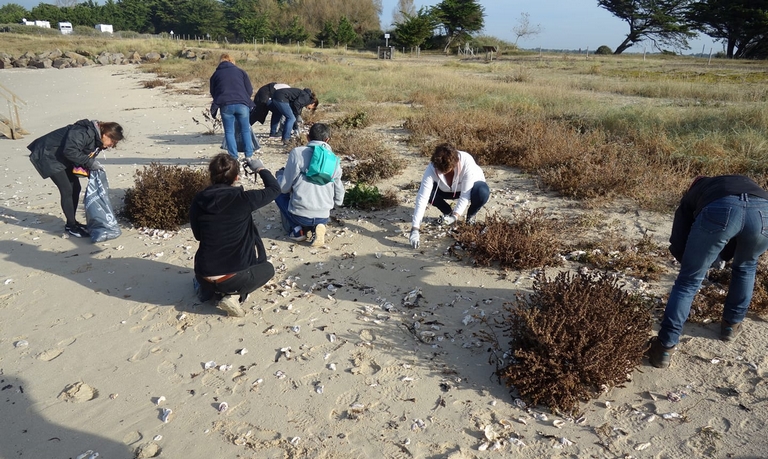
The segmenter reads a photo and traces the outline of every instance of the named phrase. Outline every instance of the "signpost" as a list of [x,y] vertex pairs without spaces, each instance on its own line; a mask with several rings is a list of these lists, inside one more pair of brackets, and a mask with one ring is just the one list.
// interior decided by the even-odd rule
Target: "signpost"
[[385,33],[384,35],[385,41],[385,47],[388,47],[388,39],[390,38],[390,34],[389,33]]

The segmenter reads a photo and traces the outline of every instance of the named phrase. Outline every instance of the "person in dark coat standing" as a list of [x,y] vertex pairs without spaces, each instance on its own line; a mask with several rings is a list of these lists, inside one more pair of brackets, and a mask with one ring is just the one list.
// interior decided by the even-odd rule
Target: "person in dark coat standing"
[[733,258],[730,283],[724,306],[720,329],[720,340],[733,341],[739,333],[753,294],[758,259],[768,248],[768,192],[747,177],[739,175],[725,175],[713,177],[697,177],[683,197],[675,214],[670,242],[670,252],[681,263],[680,271],[670,294],[659,333],[652,341],[649,353],[649,361],[655,367],[666,368],[677,345],[685,322],[688,318],[693,300],[710,266],[719,258],[726,260]]
[[81,190],[79,177],[87,176],[89,171],[104,169],[96,159],[102,149],[114,147],[123,139],[123,128],[117,123],[82,119],[73,124],[60,128],[34,140],[27,148],[31,151],[30,160],[42,178],[50,178],[59,190],[61,207],[66,218],[65,231],[75,237],[88,237],[88,233],[84,225],[76,221],[76,211]]
[[[266,252],[255,222],[255,211],[273,201],[280,194],[280,186],[271,172],[256,157],[246,160],[247,166],[263,180],[265,189],[244,191],[241,186],[233,186],[239,175],[240,167],[237,161],[225,152],[213,157],[208,167],[212,185],[200,192],[194,197],[190,210],[190,224],[194,237],[201,242],[195,256],[194,267],[195,276],[194,285],[199,300],[205,302],[216,296],[218,300],[217,307],[231,316],[242,317],[245,313],[242,306],[249,294],[269,281],[275,274],[273,265],[267,261]],[[232,296],[239,295],[239,299]]]
[[254,103],[255,107],[251,110],[250,119],[251,126],[257,122],[263,125],[269,112],[269,108],[268,106],[273,94],[276,90],[290,88],[287,84],[272,82],[259,88],[254,97]]
[[269,109],[272,114],[270,128],[270,139],[274,139],[277,135],[281,117],[285,117],[285,122],[283,127],[282,140],[283,145],[288,145],[295,121],[301,114],[304,107],[314,111],[319,103],[314,92],[309,88],[302,89],[294,88],[278,89],[273,93],[272,98],[269,104]]
[[238,151],[236,137],[236,124],[241,138],[246,158],[250,158],[254,151],[250,119],[250,111],[254,105],[251,99],[253,91],[252,85],[246,72],[236,66],[233,58],[225,52],[221,57],[218,67],[210,78],[210,92],[213,98],[211,113],[214,117],[220,108],[227,150],[234,159],[238,159]]

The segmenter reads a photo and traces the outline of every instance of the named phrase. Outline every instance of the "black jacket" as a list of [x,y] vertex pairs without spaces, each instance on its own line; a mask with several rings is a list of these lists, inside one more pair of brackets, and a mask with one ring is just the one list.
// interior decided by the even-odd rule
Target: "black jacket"
[[[745,193],[762,198],[768,199],[768,192],[746,176],[736,175],[726,175],[713,177],[704,177],[696,181],[684,195],[675,213],[669,247],[670,252],[678,261],[682,260],[690,230],[696,218],[703,208],[709,204],[723,197]],[[730,241],[719,255],[724,260],[731,260],[735,251],[735,241]]]
[[253,100],[254,106],[250,114],[250,124],[252,125],[257,121],[263,125],[269,112],[268,108],[268,104],[273,94],[276,90],[274,88],[276,82],[272,82],[259,88],[256,93]]
[[300,116],[303,108],[313,102],[312,93],[310,88],[301,89],[297,88],[286,88],[284,89],[279,89],[273,92],[272,100],[279,102],[285,102],[289,103],[293,113],[296,117]]
[[215,276],[238,272],[265,261],[266,257],[264,246],[252,217],[252,212],[272,202],[280,193],[279,184],[270,171],[262,169],[259,174],[265,185],[265,189],[244,191],[242,187],[237,187],[224,184],[215,184],[198,193],[193,200],[190,210],[190,223],[194,236],[200,243],[195,258],[194,268],[196,273],[202,276]]
[[56,173],[70,169],[74,166],[80,166],[89,169],[103,145],[100,132],[94,121],[83,119],[73,124],[60,128],[34,140],[27,148],[31,151],[30,160],[42,178],[47,178]]

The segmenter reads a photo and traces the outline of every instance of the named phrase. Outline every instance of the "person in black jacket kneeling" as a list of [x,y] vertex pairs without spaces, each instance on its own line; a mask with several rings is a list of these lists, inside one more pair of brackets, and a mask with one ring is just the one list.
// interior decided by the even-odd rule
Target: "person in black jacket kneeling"
[[217,297],[217,308],[232,316],[241,317],[245,315],[243,306],[249,294],[268,282],[275,274],[273,265],[267,261],[266,253],[255,222],[255,211],[273,201],[280,193],[279,184],[271,172],[267,170],[259,159],[253,158],[247,160],[248,167],[260,176],[265,185],[265,189],[245,191],[241,186],[233,186],[239,175],[240,165],[229,153],[221,153],[212,159],[208,166],[212,185],[197,194],[193,200],[190,210],[190,223],[194,236],[200,243],[195,256],[194,269],[195,273],[194,286],[199,300],[204,302]]
[[720,340],[733,341],[739,333],[753,294],[758,259],[768,248],[768,192],[747,177],[739,175],[725,175],[713,177],[697,177],[683,197],[675,214],[670,242],[670,252],[681,264],[679,273],[669,297],[658,336],[653,339],[649,352],[649,361],[654,367],[665,368],[669,366],[671,357],[682,333],[683,325],[688,318],[693,300],[710,266],[718,259],[727,260],[733,258],[730,283],[725,301],[720,329]]

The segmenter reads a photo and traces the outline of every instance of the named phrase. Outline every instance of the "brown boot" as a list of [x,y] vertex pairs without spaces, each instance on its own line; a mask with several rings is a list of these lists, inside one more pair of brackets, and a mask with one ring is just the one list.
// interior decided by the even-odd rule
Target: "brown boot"
[[738,323],[732,324],[722,319],[720,326],[720,340],[728,342],[735,340],[741,331],[742,322]]

